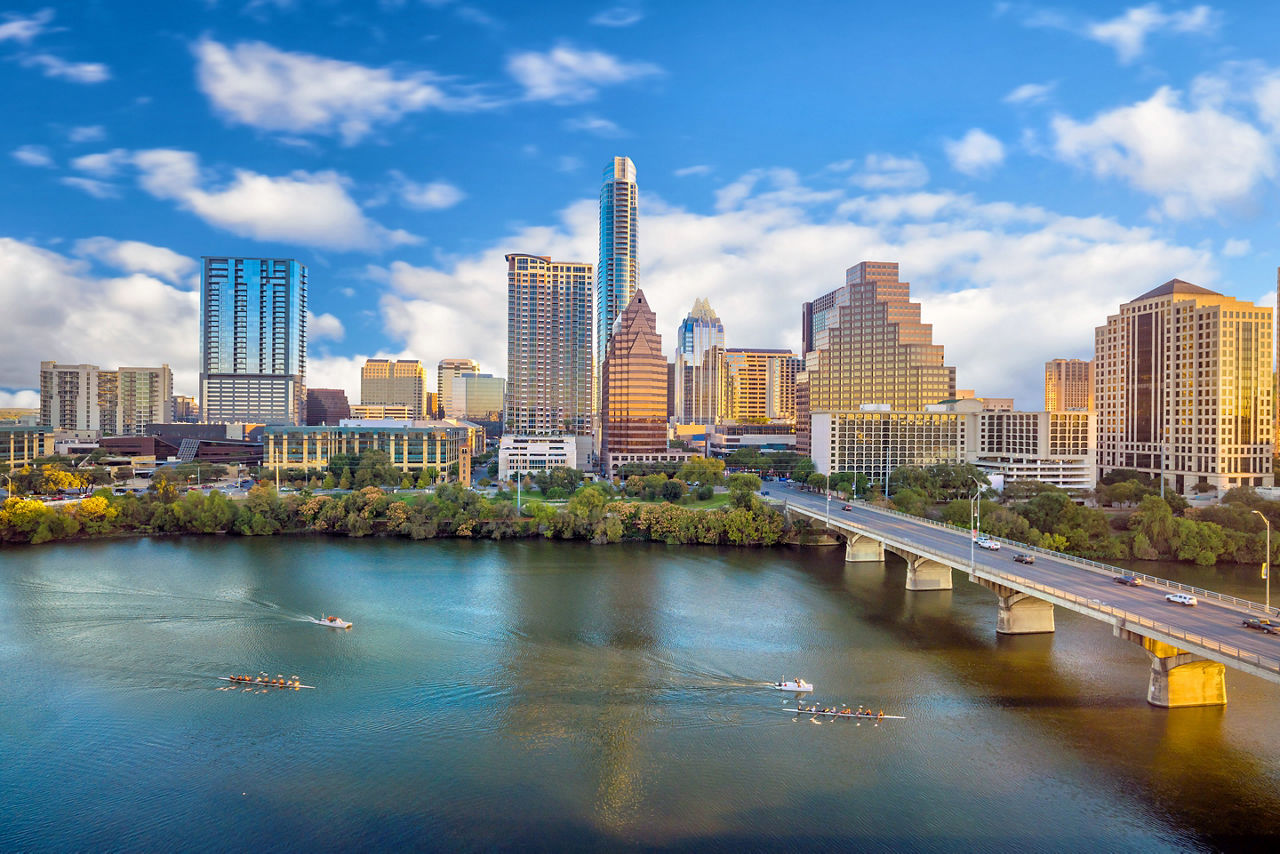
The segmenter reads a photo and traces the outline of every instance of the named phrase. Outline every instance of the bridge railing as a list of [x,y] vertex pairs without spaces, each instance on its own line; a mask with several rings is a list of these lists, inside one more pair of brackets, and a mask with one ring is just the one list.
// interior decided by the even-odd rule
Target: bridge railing
[[[1262,603],[1133,571],[1085,558],[1053,551],[1045,548],[999,537],[990,538],[1022,551],[1038,553],[1070,565],[1077,566],[1114,577],[1120,575],[1140,578],[1145,583],[1215,601],[1238,610],[1280,617],[1280,607],[1269,609]],[[881,507],[859,499],[849,502],[874,512],[900,517],[918,524],[928,525],[939,529],[970,536],[969,529],[951,524],[909,514],[893,508]]]

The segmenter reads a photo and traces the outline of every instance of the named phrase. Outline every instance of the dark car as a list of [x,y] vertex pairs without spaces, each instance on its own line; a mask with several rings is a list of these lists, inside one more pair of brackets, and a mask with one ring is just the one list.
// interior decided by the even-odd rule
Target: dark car
[[1113,577],[1115,582],[1127,586],[1134,587],[1143,586],[1143,580],[1137,577],[1128,575],[1121,575]]
[[1034,555],[1023,553],[1016,553],[1013,558],[1018,563],[1031,565],[1035,563],[1035,559]]
[[1280,625],[1266,618],[1247,618],[1242,621],[1243,626],[1247,628],[1256,629],[1260,630],[1267,634],[1280,634]]

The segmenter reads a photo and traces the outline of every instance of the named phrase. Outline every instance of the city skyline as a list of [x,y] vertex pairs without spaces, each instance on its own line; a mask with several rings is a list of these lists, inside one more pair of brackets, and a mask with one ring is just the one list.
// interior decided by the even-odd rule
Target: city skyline
[[[39,361],[172,365],[175,393],[195,395],[198,257],[209,254],[299,258],[312,273],[307,384],[355,391],[364,359],[474,356],[485,372],[503,372],[502,256],[513,252],[589,261],[598,255],[598,172],[613,156],[629,156],[645,176],[639,202],[645,235],[637,273],[664,329],[686,312],[691,292],[709,298],[740,345],[800,351],[793,306],[840,285],[840,271],[863,258],[897,258],[962,387],[1038,405],[1045,360],[1090,357],[1093,326],[1125,298],[1177,277],[1262,305],[1272,305],[1277,166],[1276,85],[1264,34],[1280,11],[1241,4],[999,4],[918,16],[849,16],[839,4],[808,16],[759,5],[667,9],[583,4],[529,12],[449,5],[246,2],[175,7],[147,2],[148,31],[106,6],[19,4],[0,11],[0,69],[22,117],[2,131],[6,185],[32,204],[8,207],[0,233],[0,296],[23,309],[23,336],[42,345],[33,355],[21,339],[0,345],[0,405],[35,405]],[[843,49],[856,31],[858,40],[898,46],[871,75],[849,74]],[[749,63],[738,45],[758,43],[783,25],[805,46]],[[1013,59],[956,53],[955,43],[968,37],[1000,41]],[[528,130],[516,139],[494,133],[518,117]],[[325,84],[349,78],[356,92]]]

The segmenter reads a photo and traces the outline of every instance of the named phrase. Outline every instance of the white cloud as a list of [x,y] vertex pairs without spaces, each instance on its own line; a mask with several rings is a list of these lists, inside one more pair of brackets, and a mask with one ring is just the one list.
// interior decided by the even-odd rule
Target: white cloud
[[12,157],[24,165],[36,167],[54,167],[54,162],[47,148],[39,145],[23,145],[11,152]]
[[0,408],[35,409],[40,409],[40,394],[38,389],[21,389],[16,391],[10,391],[0,390]]
[[341,321],[335,315],[327,313],[314,314],[309,313],[307,327],[308,341],[325,340],[341,341],[345,335],[345,330]]
[[58,183],[78,189],[98,199],[115,198],[120,195],[119,189],[116,185],[100,180],[75,176],[63,176],[58,179]]
[[131,153],[124,149],[114,149],[110,151],[85,155],[75,158],[71,162],[72,167],[80,171],[88,173],[98,178],[109,178],[114,176],[121,167],[129,163],[131,159]]
[[45,8],[28,17],[11,14],[6,14],[4,23],[0,25],[0,42],[9,41],[15,41],[26,45],[47,30],[46,25],[54,18],[54,11],[49,8]]
[[562,155],[557,159],[555,167],[557,171],[564,172],[571,172],[579,170],[583,166],[583,162],[580,158],[570,155]]
[[640,9],[630,6],[615,6],[597,13],[590,19],[590,23],[597,26],[614,27],[627,27],[639,22],[644,16]]
[[604,138],[615,138],[627,135],[614,121],[595,116],[584,116],[576,119],[570,119],[565,122],[566,129],[574,131],[583,131]]
[[525,90],[525,97],[530,100],[547,100],[559,103],[570,103],[586,101],[595,97],[599,88],[659,74],[661,70],[658,66],[644,62],[627,63],[601,51],[579,50],[567,44],[562,44],[544,53],[531,51],[514,54],[507,60],[507,70]]
[[982,175],[1002,163],[1005,155],[1003,144],[996,138],[977,128],[972,128],[960,140],[944,140],[944,149],[953,168],[965,174],[973,176]]
[[[883,154],[870,154],[865,157],[862,171],[850,179],[853,184],[864,189],[875,190],[917,188],[927,183],[929,179],[928,169],[917,157],[906,158]],[[834,164],[829,168],[844,167],[845,163]],[[834,171],[846,171],[841,168]]]
[[0,336],[0,388],[26,388],[38,383],[39,362],[43,359],[77,363],[86,362],[106,367],[169,364],[175,375],[175,388],[195,391],[198,355],[197,340],[198,293],[173,286],[154,277],[138,273],[117,277],[93,276],[86,263],[10,238],[0,238],[0,304],[20,307],[22,335]]
[[678,177],[683,177],[695,175],[704,175],[709,174],[712,170],[712,166],[705,164],[698,164],[674,170],[673,174]]
[[1099,114],[1084,124],[1059,115],[1051,124],[1056,137],[1055,150],[1060,158],[1089,170],[1098,177],[1118,177],[1140,190],[1159,198],[1164,213],[1173,217],[1212,214],[1222,206],[1246,199],[1260,182],[1274,177],[1276,170],[1275,155],[1271,142],[1252,124],[1203,104],[1191,110],[1183,108],[1179,93],[1163,86],[1148,100]]
[[1212,33],[1217,28],[1217,17],[1210,6],[1199,5],[1185,11],[1164,12],[1159,3],[1149,3],[1144,5],[1130,8],[1120,16],[1106,21],[1089,23],[1085,28],[1085,35],[1091,39],[1112,47],[1121,63],[1130,63],[1144,52],[1147,37],[1158,32],[1204,34]]
[[1003,98],[1004,102],[1014,104],[1036,104],[1044,102],[1056,87],[1056,83],[1041,84],[1029,83],[1016,87]]
[[[1090,356],[1094,328],[1125,301],[1174,276],[1212,287],[1216,277],[1210,250],[1177,245],[1144,228],[1126,228],[1109,219],[1064,217],[1034,206],[978,202],[966,195],[917,193],[847,198],[834,215],[827,208],[831,199],[808,192],[785,170],[761,170],[738,181],[733,203],[707,216],[668,206],[646,194],[641,239],[645,251],[640,283],[654,306],[667,350],[688,307],[689,282],[695,282],[724,321],[730,347],[799,347],[799,305],[843,283],[845,269],[861,260],[898,260],[936,340],[946,348],[947,364],[957,366],[960,385],[991,395],[1011,395],[1029,409],[1041,404],[1044,361],[1059,356]],[[585,199],[565,208],[554,225],[525,227],[496,240],[487,248],[428,268],[397,262],[374,270],[386,289],[378,305],[385,330],[403,351],[428,363],[462,353],[480,360],[485,370],[506,373],[506,317],[487,308],[506,301],[504,253],[527,250],[562,260],[594,261],[598,242],[597,200]],[[1017,353],[1017,360],[991,358],[993,342],[1004,352]]]
[[194,44],[199,87],[225,119],[265,130],[291,134],[309,133],[340,136],[345,144],[353,144],[372,132],[375,126],[395,123],[407,114],[432,109],[455,111],[482,109],[495,104],[471,93],[456,94],[447,90],[447,80],[427,72],[399,74],[388,68],[378,68],[297,52],[284,51],[262,42],[240,42],[231,48],[206,38]]
[[1227,257],[1239,257],[1247,255],[1251,250],[1251,242],[1246,239],[1236,239],[1232,238],[1225,241],[1222,250],[1222,254]]
[[442,210],[452,207],[466,198],[466,194],[456,186],[444,180],[421,183],[413,181],[394,169],[391,174],[396,184],[396,192],[404,206],[419,210]]
[[70,62],[49,54],[36,54],[22,57],[18,62],[24,67],[38,67],[46,77],[84,84],[94,84],[104,82],[111,77],[110,69],[105,64],[86,62]]
[[74,254],[96,260],[127,273],[142,273],[156,276],[174,285],[183,286],[191,282],[198,269],[197,261],[166,248],[132,240],[121,241],[106,237],[100,236],[78,240],[74,246]]
[[95,125],[91,126],[82,126],[72,127],[68,132],[68,140],[73,143],[81,143],[101,141],[106,138],[106,133],[105,128],[100,125]]
[[139,184],[154,197],[173,200],[209,224],[237,235],[265,241],[289,242],[338,250],[377,249],[392,245],[417,242],[417,238],[401,230],[389,230],[367,218],[346,190],[347,179],[332,171],[315,172],[295,171],[286,176],[268,176],[242,169],[234,170],[231,182],[220,189],[206,189],[195,153],[176,150],[156,149],[134,153],[133,162],[140,172]]

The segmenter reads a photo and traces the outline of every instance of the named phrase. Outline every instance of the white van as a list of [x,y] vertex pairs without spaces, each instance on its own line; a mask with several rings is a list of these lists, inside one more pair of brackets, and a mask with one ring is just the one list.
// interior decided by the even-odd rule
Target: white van
[[1166,600],[1172,603],[1188,606],[1193,606],[1197,605],[1198,601],[1196,597],[1188,594],[1180,593],[1171,593],[1166,595]]

